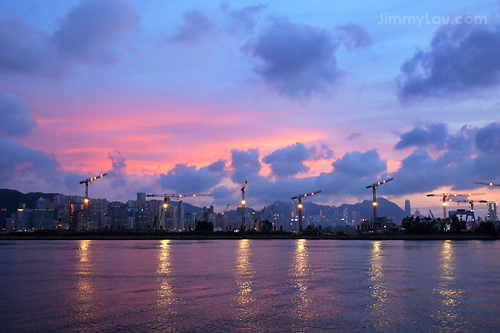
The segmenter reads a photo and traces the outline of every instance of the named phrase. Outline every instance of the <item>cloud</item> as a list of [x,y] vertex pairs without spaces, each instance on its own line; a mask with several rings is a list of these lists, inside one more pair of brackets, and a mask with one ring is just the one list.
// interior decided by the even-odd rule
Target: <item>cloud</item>
[[259,173],[262,166],[259,160],[259,150],[251,148],[247,150],[231,150],[231,166],[233,170],[231,177],[232,181],[238,184],[243,184],[246,180],[253,181],[259,179]]
[[364,178],[370,176],[374,176],[379,174],[387,169],[387,165],[385,161],[380,160],[378,152],[374,149],[361,153],[356,151],[347,153],[341,158],[332,163],[334,170],[345,175]]
[[19,140],[12,138],[0,137],[0,168],[2,171],[0,174],[0,182],[4,184],[13,179],[25,178],[31,175],[54,184],[58,184],[60,175],[60,166],[54,155],[49,154],[26,147]]
[[372,45],[373,41],[369,33],[361,25],[350,22],[345,25],[340,26],[340,25],[335,28],[339,39],[349,51],[352,51],[359,48],[366,48]]
[[223,172],[211,172],[208,167],[203,167],[198,169],[193,165],[189,166],[186,164],[175,164],[177,165],[166,174],[160,174],[160,178],[159,181],[161,186],[166,189],[170,189],[182,194],[191,194],[205,192],[217,185],[224,177]]
[[112,170],[108,171],[109,177],[112,179],[111,184],[114,188],[125,186],[127,182],[125,178],[126,168],[125,158],[123,156],[120,151],[116,151],[108,154],[108,158],[112,161]]
[[223,173],[225,172],[226,160],[222,159],[219,159],[219,160],[211,164],[207,167],[207,170],[213,173]]
[[401,135],[400,140],[395,146],[395,149],[402,149],[414,146],[415,147],[421,148],[433,145],[440,148],[444,147],[446,140],[448,136],[448,129],[446,124],[440,123],[433,124],[428,124],[427,129],[419,127],[416,127],[412,130]]
[[29,106],[21,99],[12,95],[4,93],[0,93],[0,133],[7,136],[23,136],[29,134],[37,124],[30,113]]
[[213,22],[199,10],[192,10],[186,11],[183,15],[184,23],[179,29],[178,33],[171,37],[170,40],[171,43],[181,43],[190,44],[199,40],[202,35],[211,32],[215,26]]
[[24,20],[20,18],[7,18],[0,15],[0,73],[48,76],[58,76],[62,70],[61,64],[54,60],[55,55],[51,49],[47,47],[49,36],[45,33],[34,29],[28,26]]
[[119,55],[114,48],[123,34],[134,32],[137,28],[140,17],[128,1],[112,0],[84,0],[69,12],[64,19],[61,25],[54,33],[51,41],[59,53],[63,56],[68,56],[72,58],[99,64],[110,64],[115,63],[119,60]]
[[296,97],[308,97],[313,93],[326,93],[335,81],[342,75],[337,67],[334,55],[339,45],[334,42],[329,32],[323,29],[319,29],[309,25],[292,23],[287,19],[272,19],[270,27],[256,39],[248,42],[242,49],[246,52],[263,60],[263,65],[256,68],[255,72],[260,75],[281,94]]
[[[249,33],[253,31],[256,25],[256,16],[266,9],[267,9],[267,5],[260,4],[258,5],[253,5],[245,7],[241,9],[235,10],[229,10],[228,14],[230,22],[229,32],[236,33],[242,30],[247,33]],[[223,3],[222,9],[227,12],[227,3]]]
[[272,174],[279,177],[290,177],[302,172],[306,172],[310,169],[303,163],[307,161],[333,158],[333,151],[330,150],[326,144],[322,144],[319,152],[314,145],[310,149],[306,148],[304,144],[297,142],[296,144],[277,150],[265,156],[262,160],[265,164],[270,164],[271,168]]
[[430,52],[419,51],[401,67],[402,75],[398,78],[399,96],[402,101],[432,96],[439,97],[450,97],[456,95],[494,86],[499,83],[500,61],[498,55],[500,51],[500,25],[459,24],[461,25],[444,25],[437,30],[431,42]]
[[74,60],[97,65],[107,65],[116,63],[120,57],[120,50],[119,43],[123,35],[135,31],[140,17],[128,1],[112,0],[99,1],[95,0],[86,0],[81,2],[66,15],[53,34],[33,29],[21,18],[6,18],[0,15],[0,71],[4,73],[28,75],[32,76],[59,77],[66,75],[75,64]]
[[[451,187],[452,190],[467,190],[472,187],[474,181],[491,181],[496,182],[500,177],[500,169],[496,167],[500,162],[500,127],[498,123],[493,123],[481,128],[471,128],[464,126],[456,133],[447,133],[444,137],[440,134],[435,140],[429,139],[430,125],[428,130],[423,130],[427,135],[417,135],[411,140],[407,139],[408,146],[417,146],[421,148],[413,151],[409,156],[402,160],[400,168],[392,175],[395,179],[394,184],[391,188],[391,194],[397,195],[429,192],[444,186]],[[431,156],[425,148],[438,148],[440,155],[436,157]],[[407,133],[415,133],[422,132],[414,129]],[[445,125],[437,124],[443,129]]]
[[489,153],[500,154],[500,123],[492,123],[477,131],[475,139],[475,145],[481,152],[485,153]]
[[362,134],[360,132],[357,132],[350,134],[347,138],[348,141],[351,141],[361,136]]

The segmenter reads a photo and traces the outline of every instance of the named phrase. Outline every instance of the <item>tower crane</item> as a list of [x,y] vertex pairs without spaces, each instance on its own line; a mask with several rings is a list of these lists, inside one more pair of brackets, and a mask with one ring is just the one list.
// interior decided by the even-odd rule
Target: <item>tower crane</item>
[[311,193],[302,194],[295,196],[291,198],[292,200],[297,199],[298,199],[299,217],[299,232],[302,232],[302,202],[302,198],[306,198],[307,196],[311,196],[322,192],[323,191],[319,190]]
[[367,188],[372,188],[373,190],[373,213],[374,221],[377,216],[377,209],[376,192],[376,188],[381,185],[393,180],[394,178],[392,177],[390,178],[380,182],[374,183],[373,184],[366,187]]
[[[470,204],[470,213],[472,217],[472,222],[475,222],[474,203],[476,201],[472,200],[455,200],[451,199],[448,201],[453,202],[457,202],[458,204],[461,202],[465,202]],[[477,202],[482,203],[487,203],[487,201],[485,200],[477,200]],[[459,211],[458,209],[457,212]]]
[[451,197],[451,196],[455,197],[460,196],[467,196],[480,195],[484,195],[484,193],[467,193],[463,194],[455,193],[442,193],[440,194],[427,194],[427,197],[434,196],[442,196],[443,208],[443,219],[446,220],[446,205],[447,197]]
[[242,208],[242,220],[241,231],[245,231],[245,203],[246,205],[245,198],[245,190],[247,185],[247,181],[245,181],[245,182],[242,188],[241,187],[242,197],[242,202],[241,200]]
[[89,183],[90,183],[107,175],[107,173],[103,173],[99,175],[94,177],[88,178],[84,180],[79,182],[79,184],[85,184],[85,200],[84,198],[85,206],[85,230],[89,229],[88,228],[88,208],[89,200],[88,191],[88,187]]
[[[163,209],[160,214],[159,223],[161,223],[161,221],[164,211],[166,211],[170,202],[170,198],[175,198],[177,199],[191,197],[212,196],[212,194],[184,194],[170,193],[167,193],[163,194],[148,194],[145,196],[150,197],[163,197],[164,199]],[[153,228],[157,227],[156,226],[156,223],[154,223]]]
[[474,184],[477,184],[491,186],[500,186],[500,184],[491,183],[479,182],[474,182]]

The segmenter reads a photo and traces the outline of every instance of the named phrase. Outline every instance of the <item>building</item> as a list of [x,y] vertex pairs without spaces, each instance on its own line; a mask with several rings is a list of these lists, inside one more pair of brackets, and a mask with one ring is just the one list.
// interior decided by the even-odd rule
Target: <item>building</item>
[[498,221],[497,208],[496,202],[488,202],[487,205],[487,212],[486,221]]
[[411,212],[411,208],[410,201],[407,197],[405,200],[405,213],[407,217],[408,215],[408,217],[412,215]]
[[54,219],[54,210],[52,209],[35,209],[34,212],[34,228],[37,229],[55,229],[56,227],[56,222]]

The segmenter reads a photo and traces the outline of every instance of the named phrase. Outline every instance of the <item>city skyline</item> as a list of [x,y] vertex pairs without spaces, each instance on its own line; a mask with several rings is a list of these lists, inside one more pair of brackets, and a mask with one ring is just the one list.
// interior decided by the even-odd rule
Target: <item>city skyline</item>
[[[406,197],[424,213],[430,207],[438,218],[441,202],[425,194],[470,191],[487,193],[478,200],[499,201],[500,190],[474,185],[474,181],[500,182],[500,125],[498,121],[498,74],[500,63],[496,56],[500,43],[498,5],[496,1],[419,4],[418,9],[409,2],[365,4],[363,8],[347,3],[331,5],[313,1],[305,5],[281,2],[265,3],[248,1],[160,3],[110,0],[106,1],[57,1],[41,5],[31,0],[0,4],[0,46],[0,147],[3,157],[0,188],[14,188],[24,192],[55,192],[83,196],[84,188],[79,181],[108,171],[109,176],[90,185],[89,196],[125,201],[136,193],[212,193],[214,198],[199,202],[201,206],[213,204],[219,209],[240,202],[240,187],[248,180],[247,195],[255,208],[276,200],[287,200],[300,193],[323,190],[314,202],[336,206],[370,199],[371,193],[365,186],[392,176],[395,180],[381,188],[379,194],[403,207]],[[381,17],[484,17],[488,20],[470,24],[445,24],[442,20],[423,24],[386,24]],[[475,206],[483,217],[487,207]]]

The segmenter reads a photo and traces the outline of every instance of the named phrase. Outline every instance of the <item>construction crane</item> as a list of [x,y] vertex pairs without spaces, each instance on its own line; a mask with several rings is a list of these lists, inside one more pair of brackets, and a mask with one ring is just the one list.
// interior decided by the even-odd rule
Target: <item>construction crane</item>
[[[470,211],[473,212],[474,212],[474,200],[455,200],[451,199],[447,201],[460,203],[461,202],[465,202],[470,204]],[[487,203],[487,201],[485,200],[476,200],[477,202],[482,203]]]
[[[161,223],[163,214],[167,209],[170,202],[170,198],[178,198],[176,199],[182,198],[195,197],[208,196],[212,196],[212,194],[184,194],[170,193],[166,193],[164,194],[149,194],[145,196],[150,197],[163,197],[164,199],[163,209],[160,214],[159,223]],[[155,221],[152,228],[156,228],[156,222]],[[156,216],[155,219],[156,221]]]
[[377,209],[376,192],[376,188],[381,185],[393,180],[394,178],[392,177],[390,178],[380,182],[374,183],[373,184],[366,187],[367,188],[372,188],[373,190],[373,214],[374,222],[377,216]]
[[84,198],[85,206],[85,230],[89,229],[88,228],[88,208],[89,200],[88,191],[88,187],[89,183],[90,183],[107,175],[107,173],[103,173],[99,175],[94,177],[88,178],[80,182],[79,184],[85,184],[85,200]]
[[302,232],[302,202],[302,198],[306,198],[307,196],[311,196],[323,192],[320,190],[316,191],[311,193],[301,194],[297,196],[291,198],[292,200],[297,199],[298,199],[299,217],[299,232]]
[[429,210],[430,215],[428,216],[431,217],[433,220],[435,218],[431,210]]
[[484,195],[484,193],[468,193],[464,194],[454,193],[443,193],[439,194],[427,194],[427,197],[434,196],[440,196],[442,197],[443,207],[443,219],[446,220],[446,205],[447,197],[451,197],[451,196],[455,197],[460,196],[465,196],[480,195]]
[[491,183],[479,182],[474,182],[474,184],[477,184],[491,186],[500,186],[500,184]]
[[245,198],[245,189],[247,185],[247,181],[245,181],[245,182],[242,188],[241,187],[242,197],[242,202],[241,200],[242,208],[242,220],[241,231],[245,231],[245,203],[246,205]]

